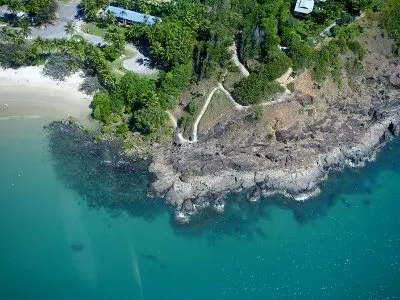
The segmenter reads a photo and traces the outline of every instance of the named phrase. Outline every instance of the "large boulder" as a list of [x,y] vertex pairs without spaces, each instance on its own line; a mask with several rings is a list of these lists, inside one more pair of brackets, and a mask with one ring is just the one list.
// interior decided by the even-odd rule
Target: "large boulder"
[[395,87],[400,88],[400,69],[399,69],[392,73],[392,75],[390,77],[390,83]]

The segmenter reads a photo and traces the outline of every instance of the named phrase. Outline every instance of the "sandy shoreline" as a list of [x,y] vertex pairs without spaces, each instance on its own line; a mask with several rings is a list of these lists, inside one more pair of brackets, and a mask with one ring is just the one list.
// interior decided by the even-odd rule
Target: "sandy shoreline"
[[79,91],[79,87],[84,79],[78,74],[74,74],[64,81],[56,81],[43,75],[42,72],[43,67],[26,67],[17,69],[0,69],[0,118],[4,119],[25,116],[31,116],[44,117],[54,119],[58,119],[71,116],[83,120],[88,118],[91,111],[89,107],[91,101],[90,97]]

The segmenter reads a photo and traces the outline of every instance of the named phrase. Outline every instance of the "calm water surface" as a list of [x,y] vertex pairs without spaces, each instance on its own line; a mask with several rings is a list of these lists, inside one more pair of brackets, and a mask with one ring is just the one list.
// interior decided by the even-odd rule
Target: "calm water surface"
[[[101,209],[89,209],[79,190],[68,188],[69,184],[57,177],[58,168],[48,150],[48,141],[42,127],[44,119],[0,120],[0,299],[267,299],[400,299],[400,162],[400,142],[395,140],[378,156],[378,160],[363,169],[351,170],[332,176],[324,186],[324,193],[317,199],[305,204],[283,203],[281,198],[266,199],[260,204],[250,206],[240,196],[231,196],[228,200],[227,213],[211,222],[199,222],[191,228],[177,227],[171,222],[168,209],[157,210],[151,218],[133,217],[123,213],[116,215]],[[110,197],[105,189],[98,197]],[[95,174],[91,180],[100,180]]]

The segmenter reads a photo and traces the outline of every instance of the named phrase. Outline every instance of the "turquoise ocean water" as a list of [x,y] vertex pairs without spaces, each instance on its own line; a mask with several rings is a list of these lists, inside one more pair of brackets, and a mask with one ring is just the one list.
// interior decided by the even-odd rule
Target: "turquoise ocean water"
[[[400,141],[393,141],[378,156],[378,160],[363,169],[347,170],[340,174],[334,174],[323,186],[324,192],[318,198],[303,204],[296,204],[279,197],[267,199],[256,205],[246,204],[241,195],[228,197],[226,213],[211,220],[199,220],[191,227],[178,227],[172,222],[167,208],[160,206],[157,199],[146,200],[139,188],[131,190],[123,177],[128,175],[111,174],[107,180],[92,171],[87,164],[69,161],[57,162],[50,153],[48,140],[42,128],[45,119],[12,119],[0,121],[0,299],[176,299],[400,299]],[[121,191],[121,197],[141,200],[143,204],[129,207],[130,215],[124,211],[87,208],[88,200],[96,191],[85,193],[84,188],[97,190],[99,199],[116,199]],[[75,178],[62,175],[64,167],[76,173]],[[145,176],[140,175],[136,178],[146,184]],[[99,182],[94,186],[88,181]],[[124,185],[128,191],[124,194]],[[120,191],[113,189],[116,185]]]

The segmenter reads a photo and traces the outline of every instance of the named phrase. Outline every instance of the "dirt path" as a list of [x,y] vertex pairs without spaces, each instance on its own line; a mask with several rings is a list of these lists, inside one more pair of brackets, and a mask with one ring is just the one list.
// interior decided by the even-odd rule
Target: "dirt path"
[[251,106],[245,106],[241,105],[235,101],[231,94],[228,90],[226,90],[222,84],[223,83],[218,83],[218,87],[225,93],[227,97],[234,105],[237,110],[241,110],[249,108]]
[[217,86],[210,92],[199,114],[194,123],[193,128],[193,143],[196,143],[197,141],[197,137],[198,125],[201,119],[206,111],[211,100],[214,94],[214,93],[221,87]]
[[169,111],[166,111],[170,119],[174,129],[177,134],[177,136],[179,140],[182,144],[188,143],[192,143],[193,142],[189,140],[184,138],[182,134],[182,133],[179,132],[178,124],[176,119],[173,114]]
[[238,57],[236,45],[235,41],[232,46],[229,48],[233,51],[232,60],[234,63],[239,69],[243,76],[248,77],[250,74],[248,70],[246,68],[240,61]]
[[[236,110],[242,110],[250,108],[252,106],[244,106],[236,102],[229,91],[225,89],[225,88],[220,81],[217,86],[210,92],[202,108],[193,125],[192,140],[185,139],[180,132],[178,126],[176,118],[172,114],[171,112],[167,111],[178,138],[181,143],[197,143],[198,139],[198,126],[211,101],[214,94],[217,90],[223,91],[227,97],[233,104]],[[267,106],[275,104],[284,102],[291,93],[287,88],[286,85],[289,81],[289,78],[293,70],[289,68],[286,73],[276,80],[285,88],[285,93],[275,100],[273,101],[267,101],[259,104],[263,106]],[[230,48],[233,52],[232,60],[239,69],[243,76],[247,77],[249,76],[249,72],[244,65],[240,63],[237,53],[236,46],[234,43]]]
[[[188,144],[197,143],[198,139],[198,126],[210,103],[214,94],[218,89],[224,92],[229,100],[234,104],[236,110],[244,110],[249,108],[252,106],[245,106],[241,105],[235,101],[230,92],[225,89],[223,85],[219,82],[217,87],[214,88],[209,94],[202,108],[193,125],[193,134],[192,132],[193,139],[191,140],[184,138],[178,127],[177,120],[170,111],[166,111],[169,117],[179,140],[183,144]],[[284,102],[292,94],[284,93],[274,101],[267,101],[259,104],[263,106],[268,106]]]

